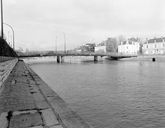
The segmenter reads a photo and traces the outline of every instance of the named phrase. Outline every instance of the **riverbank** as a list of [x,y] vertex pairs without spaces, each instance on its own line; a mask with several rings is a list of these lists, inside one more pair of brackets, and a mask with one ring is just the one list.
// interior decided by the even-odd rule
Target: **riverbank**
[[156,61],[165,61],[165,55],[138,55],[140,56],[129,58],[124,58],[120,60],[125,60],[138,61],[152,61],[152,60],[154,57]]
[[63,99],[62,99],[34,72],[22,61],[18,61],[6,80],[2,83],[0,91],[0,124],[1,128],[21,128],[25,127],[30,128],[81,128],[91,128],[88,124],[83,121],[79,115],[78,115],[70,109]]

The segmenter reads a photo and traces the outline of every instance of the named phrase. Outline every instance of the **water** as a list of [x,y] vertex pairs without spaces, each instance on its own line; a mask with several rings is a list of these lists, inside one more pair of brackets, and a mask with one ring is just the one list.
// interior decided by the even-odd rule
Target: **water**
[[95,128],[165,128],[165,61],[161,61],[153,62],[149,60],[145,61],[131,61],[127,60],[121,61],[111,61],[105,60],[97,63],[90,62],[74,63],[68,63],[58,64],[52,61],[48,63],[38,63],[31,65],[32,69],[39,74],[42,79],[56,92],[69,104],[72,109],[78,113],[81,117]]

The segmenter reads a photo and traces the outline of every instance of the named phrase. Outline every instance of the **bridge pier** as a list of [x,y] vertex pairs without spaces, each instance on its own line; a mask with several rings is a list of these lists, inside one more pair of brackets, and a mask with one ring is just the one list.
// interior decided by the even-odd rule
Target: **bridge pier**
[[98,60],[98,56],[94,56],[94,62],[97,62]]
[[60,56],[57,56],[57,63],[60,63]]
[[64,62],[64,58],[65,57],[61,56],[61,63]]
[[64,60],[63,56],[57,56],[57,63],[61,63],[65,61]]

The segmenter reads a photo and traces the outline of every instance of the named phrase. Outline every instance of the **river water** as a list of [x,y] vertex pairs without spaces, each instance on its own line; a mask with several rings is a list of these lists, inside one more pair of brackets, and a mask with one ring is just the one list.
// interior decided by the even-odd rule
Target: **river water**
[[165,61],[159,61],[153,62],[150,60],[137,61],[129,60],[115,61],[105,60],[101,60],[97,63],[90,61],[77,61],[73,58],[66,60],[66,63],[58,64],[55,62],[55,58],[47,58],[46,63],[43,58],[41,59],[31,59],[36,63],[31,64],[31,68],[61,97],[69,104],[72,109],[78,113],[81,117],[95,128],[165,128]]

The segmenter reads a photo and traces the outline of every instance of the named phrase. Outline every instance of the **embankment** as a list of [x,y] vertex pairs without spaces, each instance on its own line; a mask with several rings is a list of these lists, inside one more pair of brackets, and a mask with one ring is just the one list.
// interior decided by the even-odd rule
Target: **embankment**
[[22,127],[30,128],[34,127],[39,128],[93,128],[88,124],[75,112],[71,110],[63,99],[58,96],[58,94],[53,91],[36,73],[32,71],[33,70],[22,61],[16,59],[1,63],[3,68],[2,75],[6,80],[1,80],[0,97],[0,124],[1,128],[24,128]]
[[124,58],[120,60],[124,60],[135,61],[152,61],[152,60],[154,57],[156,61],[160,62],[162,62],[160,61],[165,62],[165,55],[138,55],[140,56],[129,58]]
[[[0,88],[2,84],[5,80],[6,80],[10,73],[12,71],[18,60],[19,59],[11,59],[10,57],[11,60],[5,61],[0,63]],[[9,59],[9,58],[8,58],[7,58],[4,60]]]

